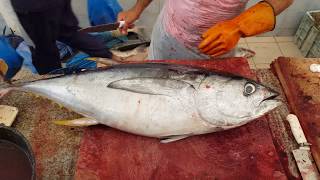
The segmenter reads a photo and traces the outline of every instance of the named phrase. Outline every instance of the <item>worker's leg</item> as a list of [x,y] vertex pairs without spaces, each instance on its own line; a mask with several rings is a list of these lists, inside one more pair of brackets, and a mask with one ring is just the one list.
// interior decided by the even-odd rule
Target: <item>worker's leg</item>
[[39,74],[45,74],[51,71],[61,67],[59,57],[59,53],[56,44],[57,32],[59,32],[59,25],[58,21],[53,18],[56,14],[56,11],[50,9],[50,12],[47,11],[42,13],[17,13],[19,19],[22,25],[34,43],[35,45],[35,51],[33,55],[33,63],[37,70]]
[[60,24],[60,29],[61,29],[60,33],[59,40],[68,45],[72,47],[82,51],[92,56],[98,57],[111,58],[112,54],[111,53],[106,47],[101,39],[98,39],[98,38],[87,33],[82,32],[78,32],[79,26],[78,28],[78,23],[74,14],[72,11],[70,4],[68,4],[65,8],[63,12],[63,18]]
[[[151,43],[149,49],[148,59],[151,60],[175,59],[180,59],[180,60],[184,59],[186,60],[191,59],[195,60],[206,59],[210,59],[210,57],[204,54],[200,53],[196,47],[192,49],[186,47],[169,34],[166,31],[163,22],[163,11],[162,11],[158,18],[156,23],[153,29],[151,40]],[[229,53],[228,53],[220,57],[229,57],[233,56],[234,52],[233,51]]]

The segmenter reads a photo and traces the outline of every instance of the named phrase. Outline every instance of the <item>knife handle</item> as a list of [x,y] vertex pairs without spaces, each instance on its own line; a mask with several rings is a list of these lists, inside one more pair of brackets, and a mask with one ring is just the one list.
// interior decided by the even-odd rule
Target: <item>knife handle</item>
[[300,146],[306,146],[310,145],[307,141],[306,137],[305,136],[302,128],[296,115],[292,114],[289,114],[286,118],[290,125],[291,129],[292,132],[295,138],[295,139]]
[[121,20],[123,21],[119,21],[119,26],[120,30],[125,24],[125,21]]

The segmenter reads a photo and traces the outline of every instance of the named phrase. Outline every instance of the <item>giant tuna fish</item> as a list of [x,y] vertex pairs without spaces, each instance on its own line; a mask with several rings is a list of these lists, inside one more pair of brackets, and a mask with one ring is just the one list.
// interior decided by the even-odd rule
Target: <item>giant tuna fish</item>
[[84,118],[68,121],[55,121],[60,125],[83,126],[102,124],[124,131],[144,136],[160,138],[164,142],[170,142],[191,136],[231,129],[245,124],[265,114],[280,105],[280,101],[276,99],[278,93],[265,86],[251,80],[242,77],[222,75],[202,69],[187,67],[189,66],[150,63],[144,64],[116,65],[105,70],[91,71],[21,84],[1,91],[3,96],[10,89],[20,90],[30,92],[44,96],[84,116]]

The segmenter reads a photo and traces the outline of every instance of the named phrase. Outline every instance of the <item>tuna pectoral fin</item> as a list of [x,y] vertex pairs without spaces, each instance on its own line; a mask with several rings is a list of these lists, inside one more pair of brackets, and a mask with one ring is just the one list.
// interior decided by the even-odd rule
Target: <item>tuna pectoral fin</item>
[[183,139],[188,137],[191,135],[176,135],[172,136],[169,136],[161,138],[161,141],[159,142],[164,143],[169,143]]
[[126,79],[115,81],[109,84],[108,87],[111,88],[124,90],[133,92],[137,93],[155,95],[165,95],[169,96],[177,94],[182,89],[190,88],[193,89],[195,88],[190,84],[183,81],[171,79],[157,78],[150,78],[146,77],[148,78],[138,78]]
[[81,118],[72,120],[64,120],[54,121],[54,124],[58,125],[69,126],[83,127],[88,126],[100,124],[95,120],[90,118],[83,117],[85,118]]

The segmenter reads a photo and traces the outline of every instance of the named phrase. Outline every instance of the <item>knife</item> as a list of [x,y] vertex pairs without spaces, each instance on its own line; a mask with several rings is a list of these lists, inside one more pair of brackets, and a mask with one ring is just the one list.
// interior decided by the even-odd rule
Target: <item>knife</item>
[[105,24],[94,26],[89,27],[85,28],[79,30],[79,32],[84,32],[88,33],[97,32],[102,32],[116,30],[123,27],[125,23],[125,21],[119,21],[119,22],[107,24]]
[[296,115],[292,114],[289,114],[286,118],[290,125],[291,130],[297,143],[299,144],[299,148],[292,151],[294,157],[303,180],[313,180],[320,179],[319,171],[318,171],[313,159],[310,149],[311,144],[309,143],[308,143],[303,131],[298,119]]

